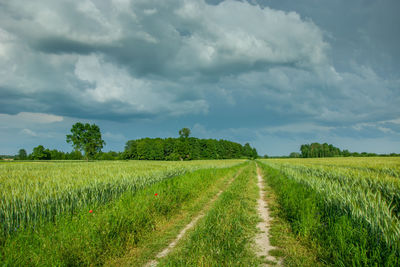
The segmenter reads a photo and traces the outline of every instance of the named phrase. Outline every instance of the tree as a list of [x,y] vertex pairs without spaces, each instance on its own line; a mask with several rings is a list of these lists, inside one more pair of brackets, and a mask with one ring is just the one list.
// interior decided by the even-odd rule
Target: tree
[[296,152],[291,152],[293,153],[290,153],[289,157],[292,158],[300,158],[301,157],[300,153]]
[[146,138],[135,140],[130,140],[126,143],[125,150],[122,154],[124,159],[155,160],[185,160],[208,159],[217,159],[240,158],[248,157],[253,159],[258,158],[257,150],[248,144],[243,147],[241,144],[226,140],[204,139],[200,139],[192,137],[185,138],[182,136],[178,138],[168,138],[164,139],[158,138]]
[[344,157],[348,157],[351,156],[351,152],[350,154],[349,150],[345,149],[345,151],[344,149],[342,153]]
[[73,143],[73,148],[77,151],[84,151],[86,159],[92,158],[98,153],[99,153],[105,144],[105,143],[102,139],[100,129],[96,124],[92,124],[87,123],[85,124],[78,122],[73,125],[71,129],[72,134],[68,135],[66,139],[67,143]]
[[56,150],[57,149],[54,149],[49,151],[51,156],[51,160],[63,160],[65,159],[65,155],[64,152]]
[[49,150],[44,148],[42,145],[40,145],[36,147],[33,149],[32,155],[32,158],[35,160],[50,160],[51,158],[51,156]]
[[130,140],[126,143],[125,148],[125,150],[123,154],[123,158],[126,159],[137,159],[137,141],[135,140]]
[[183,129],[179,130],[179,134],[181,138],[186,138],[184,139],[188,138],[191,133],[190,129],[188,128],[181,128]]
[[301,153],[301,157],[305,158],[326,157],[334,157],[341,156],[343,152],[339,149],[340,148],[335,147],[331,144],[324,143],[324,144],[317,143],[313,143],[311,144],[307,144],[301,145],[300,149]]
[[75,150],[70,153],[66,153],[65,158],[65,159],[70,160],[82,160],[83,158],[83,157],[80,151],[79,150]]
[[243,148],[243,155],[250,159],[254,157],[254,152],[249,143],[246,143]]
[[18,156],[17,156],[19,160],[26,160],[27,158],[27,153],[25,149],[20,149],[18,153]]

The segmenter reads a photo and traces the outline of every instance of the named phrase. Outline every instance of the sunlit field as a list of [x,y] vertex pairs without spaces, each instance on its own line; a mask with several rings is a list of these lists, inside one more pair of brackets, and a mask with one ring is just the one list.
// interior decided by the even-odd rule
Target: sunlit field
[[[276,261],[286,266],[375,266],[398,266],[400,257],[400,158],[381,157],[377,158],[264,159],[254,160],[212,160],[169,162],[165,161],[73,161],[9,162],[0,164],[0,217],[1,221],[0,252],[0,264],[8,266],[86,266],[99,265],[122,266],[144,266],[155,259],[162,266],[260,266],[264,263],[274,263],[256,255],[254,239],[259,232],[256,227],[260,219],[256,207],[260,190],[257,184],[257,167],[266,185],[267,203],[272,215],[270,236]],[[179,232],[199,214],[203,216],[168,255],[162,258],[155,257],[162,251],[178,236]]]
[[392,158],[331,158],[309,159],[276,159],[262,160],[265,171],[269,174],[271,186],[277,191],[288,219],[292,224],[293,229],[300,234],[319,241],[321,245],[328,249],[324,257],[338,263],[349,264],[391,264],[398,263],[400,244],[400,158]]
[[134,192],[164,179],[199,169],[228,167],[239,163],[241,160],[223,160],[219,161],[206,160],[202,161],[169,162],[153,161],[124,161],[76,162],[24,162],[4,163],[0,164],[0,217],[2,224],[1,235],[4,236],[14,232],[21,228],[30,227],[39,222],[53,220],[55,216],[71,214],[84,207],[104,204],[113,199],[117,198],[124,192]]

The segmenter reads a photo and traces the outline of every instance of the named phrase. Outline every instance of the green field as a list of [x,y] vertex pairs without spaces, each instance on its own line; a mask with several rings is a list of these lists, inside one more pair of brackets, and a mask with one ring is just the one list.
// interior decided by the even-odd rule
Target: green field
[[266,174],[268,183],[276,194],[278,201],[281,205],[281,214],[289,223],[296,234],[316,245],[319,259],[329,264],[346,266],[353,265],[374,265],[399,266],[400,232],[400,158],[321,158],[319,159],[280,159],[262,160],[264,173]]
[[358,265],[377,266],[399,266],[400,253],[400,158],[324,158],[320,159],[264,159],[255,161],[235,160],[218,160],[175,162],[149,161],[43,162],[9,162],[0,164],[0,216],[1,222],[0,245],[0,264],[7,266],[84,266],[90,265],[143,266],[150,261],[172,241],[185,226],[201,213],[203,217],[189,230],[168,255],[157,260],[160,266],[261,266],[265,260],[256,256],[254,239],[258,232],[256,226],[259,219],[256,209],[258,194],[256,167],[260,168],[266,186],[267,200],[272,216],[270,237],[275,249],[270,252],[286,266],[313,266],[317,265],[340,266]]

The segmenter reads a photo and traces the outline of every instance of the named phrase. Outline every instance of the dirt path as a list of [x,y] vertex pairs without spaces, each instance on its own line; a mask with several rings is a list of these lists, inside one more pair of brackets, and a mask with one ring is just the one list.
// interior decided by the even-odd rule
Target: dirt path
[[[156,259],[153,260],[144,265],[146,267],[153,267],[158,265],[158,260],[168,255],[177,244],[183,237],[187,231],[194,227],[198,221],[199,220],[205,216],[206,212],[210,207],[218,198],[224,191],[225,190],[220,190],[207,204],[199,214],[188,224],[184,227],[173,241],[163,250],[156,255]],[[227,184],[225,188],[227,188],[233,181],[241,172],[240,170]]]
[[[269,261],[277,262],[276,258],[270,255],[269,256],[269,251],[276,248],[271,245],[269,239],[269,232],[270,222],[271,218],[270,218],[268,209],[267,204],[265,200],[264,183],[259,167],[257,167],[258,186],[260,190],[260,196],[258,202],[257,208],[259,214],[262,219],[262,221],[258,223],[257,228],[261,231],[256,235],[257,254],[259,257],[263,257]],[[279,263],[278,261],[278,265],[282,265]],[[269,266],[266,263],[265,266]]]

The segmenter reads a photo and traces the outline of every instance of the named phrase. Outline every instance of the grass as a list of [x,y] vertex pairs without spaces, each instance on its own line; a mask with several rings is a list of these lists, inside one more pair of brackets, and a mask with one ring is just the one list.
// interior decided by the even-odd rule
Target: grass
[[[159,266],[258,266],[266,263],[270,265],[278,264],[256,256],[254,238],[258,231],[256,227],[259,220],[256,205],[259,194],[257,185],[256,166],[255,162],[227,161],[180,163],[145,162],[130,162],[19,163],[1,164],[0,183],[5,190],[0,193],[1,201],[0,217],[4,231],[0,239],[0,266],[75,266],[79,265],[140,266],[150,261],[174,239],[183,227],[201,212],[205,213],[194,228],[188,231],[175,249],[166,257],[160,260]],[[399,160],[390,159],[369,165],[364,159],[358,166],[356,159],[348,159],[348,165],[344,159],[297,160],[260,160],[259,165],[262,170],[266,185],[267,200],[273,220],[269,231],[271,244],[276,247],[270,254],[283,260],[284,266],[400,266],[400,220],[398,204],[400,200]],[[33,203],[40,208],[44,202],[45,210],[27,209],[23,204]],[[224,191],[214,203],[208,204],[220,190]],[[12,222],[13,227],[5,226],[4,222]],[[228,181],[235,176],[234,180],[228,187]],[[15,228],[12,234],[3,234]]]
[[0,193],[0,219],[2,223],[0,229],[0,245],[11,235],[24,228],[31,228],[45,221],[53,221],[59,216],[73,215],[81,209],[104,204],[116,199],[126,192],[133,193],[150,185],[181,174],[199,169],[229,167],[241,162],[237,160],[218,161],[167,162],[147,161],[140,162],[136,161],[84,162],[14,162],[0,165],[0,184],[2,189]]
[[257,266],[261,264],[261,260],[254,254],[254,238],[257,231],[256,225],[259,220],[255,206],[258,195],[258,189],[256,183],[255,163],[251,163],[220,196],[206,216],[199,221],[197,226],[182,240],[171,254],[160,260],[159,266]]
[[54,222],[47,222],[32,228],[19,231],[13,236],[7,239],[1,247],[0,264],[18,266],[35,265],[48,266],[102,265],[114,258],[123,256],[126,250],[134,247],[159,229],[162,224],[177,214],[185,204],[196,200],[218,181],[238,170],[239,166],[230,168],[220,169],[208,169],[200,170],[162,181],[134,193],[126,192],[121,197],[106,204],[92,207],[93,213],[89,213],[87,209],[80,210],[73,216],[57,216]]
[[[375,218],[366,220],[370,213],[365,214],[359,213],[358,209],[362,211],[364,206],[372,208],[373,213],[377,216],[383,213],[386,203],[380,202],[383,206],[375,205],[372,198],[352,202],[352,199],[365,195],[370,196],[371,194],[356,187],[353,183],[330,186],[336,182],[326,177],[316,177],[296,173],[296,170],[288,171],[261,165],[264,173],[268,177],[267,182],[276,194],[276,199],[280,206],[280,215],[290,225],[290,229],[304,242],[315,251],[319,261],[329,265],[342,266],[378,265],[387,266],[399,266],[400,254],[395,242],[399,241],[399,236],[392,236],[386,237],[373,226]],[[347,194],[337,198],[337,193],[342,190],[346,190]],[[395,215],[391,215],[395,217],[381,217],[396,220]],[[393,244],[386,242],[389,238],[393,240]],[[359,205],[354,206],[349,204]]]
[[208,188],[200,192],[197,198],[192,201],[183,203],[181,209],[174,215],[157,222],[156,228],[157,230],[150,233],[135,245],[128,248],[128,253],[122,257],[112,259],[105,264],[108,266],[141,266],[155,258],[156,254],[168,246],[171,241],[175,239],[179,232],[200,212],[206,212],[205,208],[213,197],[221,190],[225,189],[228,182],[239,174],[243,168],[231,168],[229,173],[226,174],[223,178],[218,180]]
[[[285,215],[282,208],[278,202],[276,194],[268,184],[268,174],[264,173],[264,188],[266,192],[266,199],[271,218],[272,218],[269,231],[270,235],[270,241],[271,245],[277,248],[270,251],[270,255],[282,259],[283,265],[288,267],[303,266],[305,267],[310,266],[325,266],[317,258],[317,251],[313,246],[311,241],[295,235],[291,229],[290,223],[285,219]],[[269,264],[274,265],[271,261]]]

